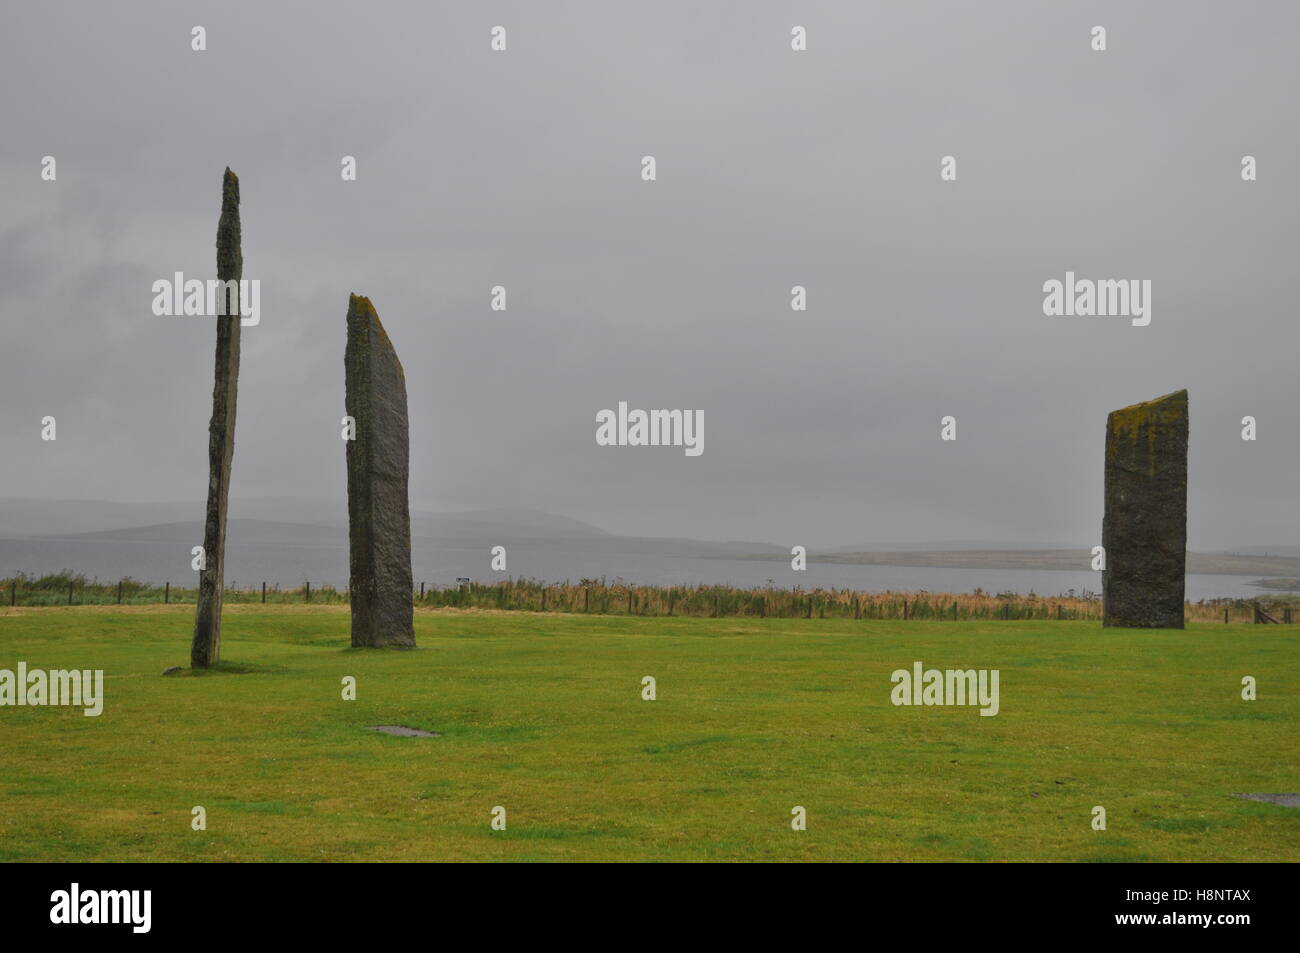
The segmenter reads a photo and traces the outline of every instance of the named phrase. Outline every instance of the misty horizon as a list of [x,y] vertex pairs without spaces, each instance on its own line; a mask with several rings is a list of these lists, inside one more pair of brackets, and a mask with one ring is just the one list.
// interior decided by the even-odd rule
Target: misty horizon
[[[176,511],[202,511],[202,501],[185,500],[125,501],[66,499],[12,498],[0,498],[0,538],[91,536],[133,530],[192,525],[202,527],[202,518],[155,518],[159,509],[169,516],[184,515]],[[507,526],[506,535],[517,535],[520,525],[564,536],[566,529],[618,539],[674,540],[739,546],[752,545],[786,552],[784,541],[749,538],[722,539],[660,534],[618,534],[592,522],[565,514],[507,505],[492,507],[467,506],[440,510],[411,509],[412,520],[491,517]],[[1091,542],[1082,540],[1014,539],[825,540],[805,545],[812,555],[860,551],[864,552],[949,551],[984,549],[1013,551],[1087,549]],[[347,512],[327,514],[338,506],[330,501],[272,497],[231,499],[231,523],[347,528]],[[39,506],[131,508],[140,511],[137,516],[96,514],[65,516],[56,530],[44,530],[38,514],[25,513],[19,523],[28,528],[15,530],[9,521],[15,515],[5,509],[9,504],[35,504]],[[1300,555],[1300,546],[1282,542],[1244,541],[1216,552],[1227,553]],[[271,518],[264,513],[287,505],[299,510],[297,518]],[[413,535],[431,539],[439,536],[413,525]],[[538,531],[537,538],[544,538],[547,533]]]

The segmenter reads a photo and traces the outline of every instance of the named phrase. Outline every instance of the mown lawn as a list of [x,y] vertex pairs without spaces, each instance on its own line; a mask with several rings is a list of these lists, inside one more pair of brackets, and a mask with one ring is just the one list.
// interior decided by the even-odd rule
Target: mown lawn
[[[1300,860],[1300,810],[1232,798],[1232,792],[1300,792],[1300,626],[1195,626],[1184,632],[1104,630],[1096,623],[673,619],[444,610],[416,612],[417,651],[351,650],[347,607],[228,606],[220,672],[159,677],[166,666],[187,664],[193,607],[0,609],[0,669],[104,669],[105,712],[93,719],[72,708],[0,707],[0,860],[650,860],[1079,861]],[[982,718],[975,707],[894,707],[889,674],[918,660],[927,667],[1000,669],[1000,715]],[[365,729],[396,723],[442,733],[438,738],[399,738]],[[1243,675],[1258,679],[1258,701],[1241,700]],[[807,808],[807,831],[790,829],[794,805]],[[206,808],[207,831],[191,830],[191,807]],[[657,701],[640,698],[644,675],[657,679]],[[507,830],[491,830],[491,810],[506,807]],[[357,679],[357,700],[341,700],[342,678]],[[1107,831],[1090,827],[1096,804],[1107,809]]]

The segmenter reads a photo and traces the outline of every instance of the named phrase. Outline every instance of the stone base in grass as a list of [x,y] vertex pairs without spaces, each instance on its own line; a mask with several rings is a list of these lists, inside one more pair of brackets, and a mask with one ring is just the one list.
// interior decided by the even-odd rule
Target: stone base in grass
[[420,729],[397,725],[381,725],[379,726],[368,726],[368,730],[376,731],[396,736],[407,737],[439,737],[440,733],[427,731]]
[[1289,807],[1300,807],[1300,793],[1242,793],[1233,795],[1234,797],[1264,802]]

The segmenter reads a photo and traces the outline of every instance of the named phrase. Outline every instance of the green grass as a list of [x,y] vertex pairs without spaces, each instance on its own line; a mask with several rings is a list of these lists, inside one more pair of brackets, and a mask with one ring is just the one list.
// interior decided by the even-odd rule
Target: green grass
[[[187,663],[192,607],[0,609],[0,668],[103,668],[106,700],[98,719],[69,708],[0,707],[0,860],[586,860],[1235,861],[1300,859],[1300,810],[1231,798],[1233,792],[1300,792],[1296,739],[1300,700],[1300,626],[1198,626],[1181,631],[1104,630],[1094,622],[652,618],[446,610],[417,612],[415,651],[352,650],[345,607],[228,606],[221,668],[160,678],[163,668]],[[918,660],[934,668],[999,668],[1002,713],[981,718],[975,708],[893,707],[889,674]],[[376,724],[402,724],[442,733],[438,738],[398,738],[364,730]],[[1258,678],[1258,701],[1240,700],[1241,676]],[[790,830],[792,806],[807,808],[808,830]],[[1091,830],[1093,805],[1107,808],[1108,831]],[[657,701],[641,701],[642,676],[657,678]],[[357,677],[357,701],[340,700],[344,675]],[[207,808],[207,831],[190,830],[194,805]],[[489,829],[495,805],[508,809],[507,830]]]

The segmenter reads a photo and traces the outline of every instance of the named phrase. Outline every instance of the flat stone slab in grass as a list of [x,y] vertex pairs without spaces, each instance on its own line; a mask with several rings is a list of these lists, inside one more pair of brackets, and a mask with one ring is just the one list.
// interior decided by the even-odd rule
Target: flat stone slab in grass
[[1238,798],[1260,801],[1287,807],[1300,807],[1300,793],[1244,793],[1232,795]]
[[440,733],[427,731],[420,729],[397,725],[382,725],[380,726],[368,726],[368,730],[372,730],[396,736],[407,737],[439,737]]

